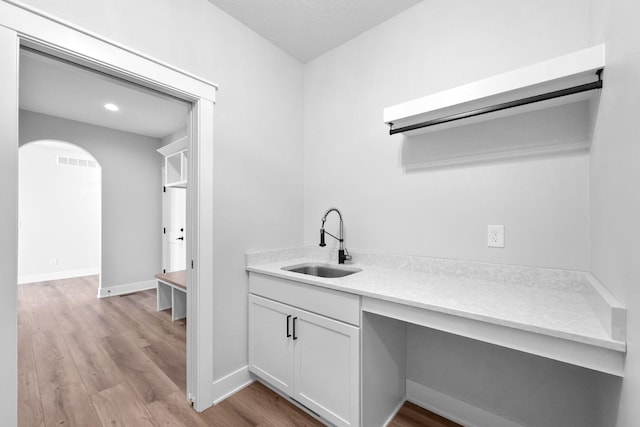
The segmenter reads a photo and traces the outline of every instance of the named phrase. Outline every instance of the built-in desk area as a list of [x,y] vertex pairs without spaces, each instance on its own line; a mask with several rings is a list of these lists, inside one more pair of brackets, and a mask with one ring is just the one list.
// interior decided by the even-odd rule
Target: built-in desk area
[[[316,248],[295,248],[276,251],[246,254],[246,269],[249,273],[249,326],[250,372],[334,424],[342,426],[385,426],[405,400],[424,402],[419,398],[423,390],[411,390],[406,376],[407,344],[405,336],[406,325],[416,325],[535,355],[619,377],[623,377],[626,346],[626,310],[590,272],[571,271],[352,251],[354,261],[349,267],[359,268],[359,272],[340,277],[330,277],[296,272],[292,267],[307,264],[336,266],[335,252],[323,252]],[[292,378],[277,375],[291,371],[288,366],[274,363],[287,358],[306,368],[293,371],[298,377]],[[327,348],[321,358],[307,360],[315,353],[304,348],[310,343],[316,348]],[[336,365],[344,367],[345,373],[331,377]],[[272,352],[280,343],[284,357],[275,357]],[[357,372],[353,379],[347,376],[347,372]],[[316,392],[310,399],[310,388]]]
[[187,289],[186,270],[172,272],[154,275],[158,279],[157,290],[157,311],[171,309],[173,321],[186,318],[186,305]]

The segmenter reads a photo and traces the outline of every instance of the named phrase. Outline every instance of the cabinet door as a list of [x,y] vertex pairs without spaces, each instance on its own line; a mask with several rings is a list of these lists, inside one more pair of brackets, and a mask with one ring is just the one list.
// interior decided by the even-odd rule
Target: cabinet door
[[294,312],[296,340],[294,352],[295,386],[293,398],[338,426],[359,426],[359,329],[349,325],[301,310]]
[[249,299],[249,367],[252,372],[276,388],[289,395],[293,395],[293,338],[287,336],[288,328],[291,335],[293,309],[288,306],[250,294]]

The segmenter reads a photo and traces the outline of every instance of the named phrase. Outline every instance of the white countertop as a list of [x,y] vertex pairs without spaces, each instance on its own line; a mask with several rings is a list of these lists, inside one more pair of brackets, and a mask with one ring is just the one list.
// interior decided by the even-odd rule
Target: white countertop
[[315,261],[308,257],[279,260],[258,264],[251,264],[246,267],[247,271],[269,275],[313,285],[419,308],[578,342],[619,352],[625,352],[626,343],[612,339],[589,303],[585,292],[575,289],[507,283],[482,279],[430,274],[424,272],[393,268],[384,268],[356,263],[348,264],[363,271],[341,278],[324,278],[286,271],[282,267]]

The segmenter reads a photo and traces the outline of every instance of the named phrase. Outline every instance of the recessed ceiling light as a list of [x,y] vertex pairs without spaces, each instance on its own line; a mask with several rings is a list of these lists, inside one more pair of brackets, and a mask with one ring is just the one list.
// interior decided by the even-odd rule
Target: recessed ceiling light
[[116,105],[112,103],[108,103],[104,105],[104,108],[110,111],[119,111],[119,107]]

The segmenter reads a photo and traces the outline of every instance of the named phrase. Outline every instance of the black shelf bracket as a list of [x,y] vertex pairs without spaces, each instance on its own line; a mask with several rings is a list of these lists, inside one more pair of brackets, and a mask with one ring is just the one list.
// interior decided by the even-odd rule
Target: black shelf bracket
[[389,123],[390,129],[389,134],[391,135],[437,125],[491,113],[517,107],[548,100],[571,95],[588,91],[600,89],[604,86],[602,78],[603,69],[600,69],[595,72],[598,77],[597,81],[546,93],[508,102],[451,115],[418,123],[397,128],[393,128],[393,123]]

